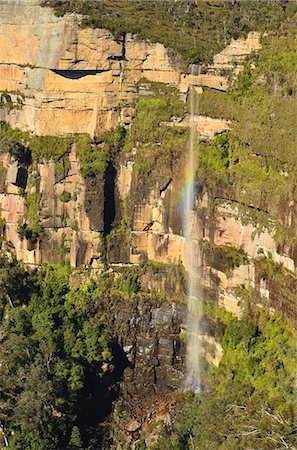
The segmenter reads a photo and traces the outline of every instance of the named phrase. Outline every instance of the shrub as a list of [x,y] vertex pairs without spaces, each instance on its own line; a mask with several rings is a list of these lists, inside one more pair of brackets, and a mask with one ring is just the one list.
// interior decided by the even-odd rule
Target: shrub
[[223,343],[224,355],[219,367],[211,370],[208,376],[208,391],[197,395],[184,398],[184,408],[179,407],[171,432],[165,431],[156,448],[176,449],[185,448],[232,449],[236,450],[250,448],[265,450],[281,447],[284,441],[289,449],[296,441],[295,417],[296,403],[296,388],[295,384],[296,370],[294,362],[297,355],[296,334],[281,316],[270,317],[265,310],[253,322],[245,317],[242,322],[224,312],[220,316],[225,325]]
[[140,290],[137,278],[125,273],[116,278],[115,279],[112,286],[112,290],[116,292],[120,292],[122,294],[129,294],[127,295],[135,294]]
[[5,192],[6,182],[6,178],[7,170],[4,166],[2,162],[0,162],[0,193],[4,193]]
[[51,160],[57,163],[66,155],[69,153],[72,140],[68,138],[52,136],[41,136],[31,135],[27,132],[23,132],[17,128],[11,128],[9,124],[2,122],[0,129],[0,139],[3,139],[4,145],[3,151],[8,152],[21,163],[25,159],[27,164],[31,164],[31,156],[34,161],[41,162]]
[[66,154],[70,152],[71,138],[58,137],[54,136],[32,136],[30,140],[30,147],[32,154],[33,160],[42,162],[42,160],[52,160],[56,162]]
[[174,126],[168,126],[163,122],[168,122],[173,117],[178,117],[183,116],[186,112],[186,104],[180,99],[178,91],[161,83],[152,83],[142,80],[145,82],[150,93],[149,95],[141,96],[137,99],[135,117],[127,134],[123,151],[127,152],[136,147],[137,151],[134,157],[135,162],[134,167],[134,173],[138,180],[142,182],[146,182],[149,176],[151,184],[157,180],[161,183],[167,179],[175,161],[179,158],[186,147],[187,143],[188,130],[181,127]]
[[140,96],[137,101],[136,108],[136,113],[129,134],[129,139],[130,147],[137,143],[156,143],[162,141],[165,133],[170,135],[171,131],[168,127],[162,126],[162,122],[169,121],[172,116],[183,116],[185,113],[185,105],[179,98],[177,91],[172,94],[161,95],[157,93],[151,96]]
[[[296,16],[287,23],[288,29],[279,30],[277,34],[270,34],[263,39],[263,46],[257,55],[251,55],[244,70],[237,81],[228,92],[220,92],[210,89],[204,90],[199,103],[200,113],[214,117],[233,119],[232,129],[228,134],[228,157],[223,157],[215,137],[212,145],[200,144],[198,155],[198,178],[215,196],[236,199],[238,204],[249,206],[267,213],[275,220],[288,197],[294,195],[297,163],[296,152],[296,115],[297,101],[294,95],[296,80]],[[284,242],[285,238],[289,239],[288,232],[282,226],[277,229],[277,242]]]
[[92,141],[88,134],[76,136],[76,153],[78,158],[80,162],[80,169],[82,176],[95,176],[96,174],[100,174],[104,175],[108,162],[108,155],[106,149],[102,146],[96,146]]
[[44,230],[43,226],[39,223],[32,223],[25,227],[24,234],[26,239],[29,240],[34,243],[43,236],[44,232]]
[[65,202],[66,203],[70,201],[72,197],[70,193],[66,191],[62,191],[64,192],[59,195],[59,199],[61,202]]
[[197,170],[196,177],[199,182],[204,184],[210,191],[216,191],[218,186],[223,182],[228,183],[228,170],[231,156],[230,153],[229,137],[228,133],[223,133],[223,134],[216,136],[212,145],[204,143],[200,143],[197,148]]
[[205,256],[207,265],[224,272],[230,275],[233,269],[242,265],[248,264],[249,260],[246,253],[242,247],[238,248],[230,245],[217,245],[208,241],[202,241],[203,252]]
[[4,218],[0,217],[0,237],[1,239],[4,235],[6,226],[6,222]]
[[209,63],[214,55],[224,48],[230,39],[246,33],[250,30],[271,29],[277,29],[287,15],[292,15],[293,11],[288,5],[276,0],[272,3],[268,1],[231,2],[222,0],[195,2],[191,1],[175,2],[169,2],[165,0],[151,0],[146,2],[139,0],[132,1],[105,0],[94,2],[79,2],[72,0],[62,2],[58,0],[45,0],[44,5],[54,7],[58,15],[63,15],[68,12],[84,14],[83,26],[98,28],[105,28],[111,30],[118,38],[129,32],[138,34],[142,38],[148,39],[153,42],[161,42],[167,47],[171,47],[183,55],[187,63],[200,62]]
[[18,224],[17,232],[21,240],[26,239],[32,242],[32,243],[36,243],[38,239],[39,239],[43,236],[44,232],[44,230],[43,226],[39,223],[34,222],[36,223],[26,224]]

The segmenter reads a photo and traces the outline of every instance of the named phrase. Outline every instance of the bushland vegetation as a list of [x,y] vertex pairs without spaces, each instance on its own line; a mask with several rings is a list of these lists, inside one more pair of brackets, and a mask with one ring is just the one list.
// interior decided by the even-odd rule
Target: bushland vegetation
[[133,1],[121,0],[100,0],[91,2],[83,0],[69,0],[65,1],[55,0],[45,0],[42,5],[53,7],[59,16],[69,13],[83,14],[82,26],[107,29],[113,32],[117,38],[127,33],[133,33],[152,42],[159,42],[173,49],[183,56],[187,63],[209,63],[214,55],[220,51],[234,38],[241,36],[252,30],[276,30],[288,15],[294,14],[294,3],[281,0],[266,1],[264,0],[238,1],[213,0],[207,1],[183,0],[176,2],[168,0]]

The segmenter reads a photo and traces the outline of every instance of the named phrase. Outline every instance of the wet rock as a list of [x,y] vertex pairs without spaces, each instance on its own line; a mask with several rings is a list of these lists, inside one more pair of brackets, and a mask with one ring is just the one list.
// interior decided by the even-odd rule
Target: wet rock
[[154,309],[152,315],[152,323],[153,325],[164,324],[170,324],[175,314],[175,309],[173,305],[169,305],[165,304],[160,306],[161,307]]

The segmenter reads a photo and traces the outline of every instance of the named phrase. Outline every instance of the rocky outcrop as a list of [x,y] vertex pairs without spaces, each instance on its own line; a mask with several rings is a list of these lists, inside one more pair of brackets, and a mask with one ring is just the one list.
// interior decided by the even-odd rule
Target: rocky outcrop
[[180,340],[181,325],[185,320],[185,315],[186,311],[185,306],[172,303],[172,305],[161,304],[152,309],[150,305],[138,304],[136,316],[142,318],[139,320],[133,319],[131,313],[125,316],[120,311],[114,326],[117,327],[117,321],[124,322],[129,322],[129,334],[123,345],[123,349],[127,354],[129,359],[133,359],[133,369],[127,369],[124,375],[124,380],[125,388],[129,394],[142,393],[144,388],[153,392],[154,386],[161,388],[162,387],[178,388],[180,386],[184,376],[183,372],[184,368],[185,344]]
[[[270,290],[273,284],[262,278],[257,268],[259,258],[271,260],[273,264],[280,265],[291,279],[290,283],[294,283],[296,275],[296,261],[278,245],[277,232],[277,223],[267,218],[263,224],[263,218],[251,218],[255,211],[247,206],[238,205],[235,201],[220,201],[214,211],[212,202],[206,194],[197,201],[196,209],[193,213],[194,247],[195,262],[198,273],[200,270],[204,294],[207,301],[216,302],[235,315],[240,318],[244,310],[245,305],[240,292],[243,287],[246,292],[254,292],[263,299],[264,303],[271,306],[276,305],[276,297],[275,286]],[[182,223],[178,223],[167,202],[171,204],[180,192],[180,188],[174,180],[168,187],[165,194],[156,189],[152,190],[140,204],[134,206],[134,211],[130,241],[130,262],[139,264],[151,260],[169,264],[181,264],[187,268],[187,254],[183,232]],[[214,259],[207,256],[215,251],[226,248],[233,250],[236,258],[237,252],[243,252],[245,257],[233,266],[227,267],[218,262],[219,254]],[[282,300],[277,302],[278,308],[284,312],[288,311],[288,305],[286,301],[287,293],[281,294]],[[132,198],[136,194],[130,191]],[[293,312],[289,317],[293,319]],[[205,248],[205,242],[209,244]],[[297,302],[292,300],[292,304]]]
[[[214,57],[214,62],[204,74],[195,66],[190,74],[184,73],[181,63],[163,45],[146,42],[130,34],[117,39],[107,30],[83,29],[79,27],[79,17],[72,15],[57,18],[50,9],[40,7],[37,1],[18,0],[14,2],[1,1],[0,90],[10,92],[10,107],[4,105],[0,115],[13,126],[39,134],[54,134],[63,135],[79,133],[100,134],[120,123],[127,127],[133,119],[135,102],[140,92],[142,78],[178,87],[182,96],[187,92],[190,86],[195,86],[198,96],[202,91],[202,86],[225,91],[229,84],[224,72],[231,70],[236,75],[241,68],[246,55],[260,48],[260,33],[251,33],[244,39],[233,40],[222,52]],[[104,215],[104,179],[84,180],[80,174],[74,147],[69,156],[69,171],[61,181],[56,178],[54,162],[39,163],[35,171],[38,185],[25,188],[30,195],[39,197],[40,221],[43,231],[42,238],[34,242],[20,239],[19,227],[25,222],[28,206],[18,190],[26,185],[25,174],[7,156],[1,155],[6,181],[0,194],[1,216],[6,222],[6,238],[18,257],[31,264],[68,259],[73,266],[92,263],[97,269],[102,263],[103,242],[100,233],[105,232]],[[205,288],[212,290],[215,278],[219,287],[216,294],[218,302],[237,315],[241,314],[238,298],[234,293],[236,286],[243,285],[254,288],[257,284],[255,267],[253,261],[259,254],[272,255],[273,260],[282,264],[290,271],[295,271],[294,260],[280,251],[276,243],[273,228],[260,228],[255,224],[241,222],[236,205],[222,205],[218,208],[215,233],[208,216],[210,203],[205,197],[197,203],[197,214],[193,215],[195,234],[195,250],[197,267],[201,266]],[[127,201],[130,217],[129,230],[125,234],[126,245],[119,248],[116,238],[110,255],[111,262],[139,264],[149,260],[170,264],[187,264],[181,217],[176,199],[182,187],[180,176],[182,166],[164,170],[164,182],[140,183],[136,178],[133,158],[118,163],[115,184],[119,202]],[[213,266],[208,267],[201,254],[201,239],[212,242],[218,247],[226,245],[245,249],[249,263],[234,268],[228,275]],[[196,115],[198,137],[204,140],[211,139],[217,134],[232,127],[230,121]],[[166,124],[188,127],[189,116]],[[90,204],[85,196],[90,189],[95,190]],[[17,11],[19,21],[14,20]]]
[[[99,302],[114,341],[116,362],[122,370],[120,383],[122,408],[127,412],[124,422],[118,425],[127,442],[144,435],[147,445],[153,444],[158,421],[170,421],[170,411],[175,405],[170,393],[183,385],[185,366],[186,307],[185,302],[186,284],[181,281],[180,271],[189,269],[184,235],[182,197],[186,178],[187,153],[167,159],[144,174],[137,167],[138,145],[125,153],[113,152],[106,168],[99,174],[83,177],[76,144],[72,144],[69,153],[63,155],[63,174],[54,159],[34,161],[31,165],[20,164],[4,150],[0,141],[0,243],[5,250],[31,266],[69,260],[72,267],[87,266],[89,276],[97,276],[106,270],[114,273],[138,269],[151,261],[157,263],[153,270],[139,273],[140,293],[118,296],[113,292]],[[54,135],[65,136],[86,133],[93,137],[112,129],[119,124],[128,130],[133,121],[138,95],[151,95],[143,85],[149,81],[175,87],[181,99],[186,102],[190,86],[198,96],[207,88],[226,91],[230,79],[242,70],[244,57],[260,48],[260,35],[256,32],[232,42],[215,59],[203,74],[199,66],[189,70],[161,44],[150,44],[129,33],[116,39],[108,30],[79,28],[80,17],[72,15],[57,18],[50,9],[39,7],[39,0],[2,0],[0,7],[0,91],[5,92],[0,117],[12,126],[37,135]],[[194,259],[202,294],[206,303],[221,306],[240,319],[247,306],[267,307],[270,312],[281,311],[296,325],[297,310],[296,287],[296,253],[292,247],[278,244],[277,223],[268,219],[263,222],[253,213],[256,207],[238,204],[235,198],[213,198],[197,181],[192,217]],[[206,310],[199,337],[201,354],[211,366],[218,367],[223,356],[221,323],[217,323]],[[216,135],[232,128],[232,121],[199,115],[199,110],[193,118],[199,140],[211,142]],[[185,114],[181,117],[166,118],[162,125],[187,128],[191,119]],[[31,224],[38,225],[38,237],[25,233]],[[156,145],[156,152],[161,151],[160,143],[147,143]]]
[[[113,127],[120,121],[128,126],[133,115],[133,107],[137,93],[137,84],[142,77],[154,80],[178,84],[180,75],[171,60],[166,49],[160,44],[152,45],[143,41],[137,41],[131,34],[117,40],[106,30],[80,29],[78,25],[79,19],[71,15],[61,18],[56,17],[50,9],[40,7],[36,1],[1,2],[0,28],[2,41],[0,47],[0,91],[22,92],[26,96],[21,109],[12,109],[5,117],[12,126],[44,135],[48,134],[59,135],[79,133],[99,134]],[[15,21],[15,10],[22,21]]]
[[[150,290],[175,294],[179,292],[180,298],[185,295],[184,287],[178,278],[176,270],[160,266],[160,271],[154,274],[148,269],[141,278],[141,285],[143,290],[147,290],[147,294],[142,293],[142,298],[133,297],[129,302],[117,298],[108,300],[108,319],[112,324],[111,328],[123,351],[121,362],[125,367],[121,384],[121,395],[114,407],[116,413],[110,426],[115,427],[113,432],[120,442],[136,441],[137,437],[144,436],[147,445],[152,444],[155,437],[163,421],[170,418],[170,413],[176,405],[176,399],[172,392],[181,387],[184,378],[186,351],[185,326],[187,312],[186,303],[175,301],[169,303],[156,300],[156,295],[150,295]],[[218,365],[222,356],[222,348],[220,343],[221,331],[204,319],[202,326],[201,342],[202,352],[210,364]],[[102,304],[102,312],[107,307]]]
[[215,74],[220,73],[233,73],[237,76],[243,68],[245,58],[254,51],[258,51],[261,47],[260,38],[261,36],[259,32],[250,32],[245,40],[243,37],[236,40],[232,39],[231,43],[224,48],[219,54],[215,55],[213,59],[213,63],[209,69],[209,70]]
[[[193,84],[200,94],[202,85],[223,90],[227,89],[227,79],[216,73],[196,74],[189,75],[182,72],[182,64],[162,44],[150,44],[128,33],[117,40],[108,30],[84,29],[79,27],[79,17],[72,15],[57,18],[50,9],[40,7],[37,0],[17,0],[12,3],[5,0],[1,2],[0,29],[0,90],[10,93],[10,107],[4,106],[1,111],[1,117],[15,127],[41,135],[63,135],[79,133],[100,134],[120,123],[128,127],[134,115],[134,107],[142,78],[179,87],[182,96]],[[83,180],[79,173],[79,167],[74,150],[69,157],[70,169],[63,180],[57,182],[54,162],[45,162],[38,165],[35,175],[39,181],[37,187],[31,187],[29,193],[40,197],[40,218],[44,232],[42,238],[33,244],[19,238],[18,228],[26,219],[26,205],[17,188],[20,183],[22,169],[9,164],[6,156],[3,160],[3,167],[8,168],[6,179],[6,188],[1,195],[2,218],[6,221],[6,237],[15,249],[17,257],[31,264],[69,258],[73,266],[92,263],[97,267],[101,256],[101,239],[98,234],[104,230],[104,180],[93,180],[90,187],[90,180]],[[176,186],[171,185],[166,188],[158,186],[140,203],[135,203],[128,261],[138,264],[149,259],[169,263],[186,263],[186,258],[182,230],[168,216]],[[197,115],[197,130],[202,139],[210,139],[217,133],[229,128],[230,122]],[[133,161],[129,160],[119,166],[117,183],[120,199],[129,198],[133,177]],[[234,58],[259,47],[258,39],[254,35],[232,44],[227,53],[230,60],[233,48]],[[86,191],[96,190],[94,201],[88,205],[86,199]],[[188,117],[179,122],[180,126],[188,126]],[[226,58],[224,52],[218,60]]]
[[[30,198],[38,200],[40,223],[43,229],[42,239],[35,242],[20,236],[20,228],[26,221],[30,221],[30,217],[27,217],[31,205],[27,205],[24,196],[19,195],[19,190],[15,183],[11,168],[15,168],[15,164],[9,165],[5,185],[5,192],[0,194],[0,202],[1,216],[5,223],[7,243],[18,258],[32,265],[37,265],[43,263],[61,261],[69,258],[72,266],[88,264],[93,260],[102,259],[101,238],[97,231],[103,231],[103,204],[104,200],[103,189],[104,181],[102,181],[100,198],[100,186],[98,186],[97,208],[97,214],[101,215],[101,227],[94,229],[86,212],[85,202],[86,190],[86,184],[79,171],[79,165],[74,150],[69,155],[69,170],[66,177],[56,182],[56,167],[54,162],[37,165],[34,175],[38,180],[38,184],[28,188]],[[1,160],[7,164],[9,160],[8,156],[4,155]]]
[[[214,64],[202,73],[199,66],[186,71],[181,61],[162,45],[146,42],[129,33],[117,39],[107,30],[79,28],[79,17],[72,15],[57,18],[50,9],[40,7],[37,1],[18,0],[14,2],[2,1],[0,20],[0,91],[9,93],[0,114],[11,125],[38,135],[65,135],[80,133],[99,135],[119,124],[127,128],[133,120],[137,96],[149,94],[142,90],[143,79],[176,87],[184,101],[191,85],[199,96],[204,86],[223,91],[228,88],[227,70],[235,75],[241,70],[245,56],[260,48],[260,34],[251,32],[246,38],[234,41],[214,59]],[[25,171],[6,154],[1,154],[1,186],[0,201],[1,217],[5,222],[7,247],[19,258],[32,265],[53,261],[70,259],[71,266],[90,265],[98,271],[105,262],[137,265],[152,260],[162,263],[187,266],[187,260],[179,195],[183,188],[183,175],[186,163],[184,155],[177,164],[159,168],[161,175],[156,179],[140,179],[135,168],[136,149],[132,149],[131,154],[115,158],[112,202],[117,206],[116,220],[120,220],[124,203],[127,216],[124,229],[106,239],[107,229],[105,221],[107,204],[105,175],[84,179],[81,175],[74,145],[67,159],[69,167],[63,177],[58,176],[56,164],[52,160],[35,163],[27,181]],[[241,286],[256,291],[269,302],[270,296],[277,305],[272,285],[261,277],[256,261],[260,254],[271,257],[275,263],[279,263],[294,276],[295,266],[293,258],[280,249],[276,242],[275,228],[244,220],[235,202],[221,202],[216,211],[214,224],[212,203],[207,194],[201,195],[201,187],[197,186],[196,206],[193,212],[194,248],[197,269],[202,273],[202,282],[205,296],[240,317],[243,309],[238,290]],[[138,357],[133,374],[127,375],[127,383],[134,386],[138,379],[147,376],[140,371],[147,370],[147,362],[142,365],[141,358],[152,358],[167,365],[170,380],[180,381],[180,376],[168,363],[175,358],[173,345],[161,333],[158,343],[153,335],[160,325],[175,334],[171,328],[177,310],[167,304],[146,315],[141,310],[137,311],[144,319],[142,327],[155,332],[141,337],[143,343],[122,342],[125,349],[138,348]],[[243,247],[246,259],[225,271],[218,263],[205,258],[205,241],[219,249],[225,246],[239,250]],[[232,128],[232,122],[196,114],[197,134],[201,140],[212,140],[216,134]],[[21,227],[28,222],[28,207],[21,189],[38,202],[42,236],[34,240],[20,234]],[[205,333],[201,337],[209,363],[218,365],[221,355],[220,345]],[[152,363],[148,385],[155,380],[166,380],[166,370]],[[172,119],[165,125],[188,127],[190,118],[186,116]],[[31,184],[32,175],[39,182]],[[206,352],[208,347],[212,347],[212,355]],[[20,20],[15,20],[16,11]]]
[[[227,120],[220,119],[199,115],[194,115],[192,119],[194,124],[197,126],[197,133],[198,139],[203,140],[209,140],[213,139],[216,134],[220,134],[224,131],[230,130],[231,121]],[[190,118],[187,114],[183,119],[176,123],[174,122],[169,122],[165,124],[168,126],[179,126],[187,128],[190,126]]]
[[[128,126],[133,118],[135,101],[137,97],[139,81],[143,78],[176,86],[186,93],[190,85],[205,86],[226,91],[228,84],[227,78],[213,73],[189,75],[182,72],[182,65],[177,58],[173,59],[171,54],[162,44],[151,44],[128,34],[117,40],[108,30],[94,29],[80,29],[78,16],[70,15],[56,17],[50,9],[40,7],[38,1],[28,0],[19,0],[12,2],[4,0],[0,6],[0,91],[7,91],[12,94],[19,93],[23,94],[22,104],[12,99],[15,108],[0,113],[12,126],[41,135],[61,135],[77,133],[88,133],[92,136],[113,128],[118,123]],[[259,48],[259,36],[249,35],[247,39],[233,42],[228,50],[216,57],[218,61],[232,60],[233,56],[237,59]]]

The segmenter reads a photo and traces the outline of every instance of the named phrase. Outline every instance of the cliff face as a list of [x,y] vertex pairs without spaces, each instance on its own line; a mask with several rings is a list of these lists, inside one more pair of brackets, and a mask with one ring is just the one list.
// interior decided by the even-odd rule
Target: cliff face
[[[87,133],[91,136],[99,136],[119,126],[134,131],[133,124],[147,119],[141,112],[140,99],[150,99],[162,94],[170,96],[168,101],[185,103],[190,86],[195,86],[197,97],[201,96],[207,87],[219,92],[226,91],[230,82],[242,71],[245,56],[260,49],[260,33],[250,33],[247,38],[234,41],[216,57],[205,73],[195,70],[190,75],[181,61],[162,45],[144,42],[129,34],[117,39],[107,30],[80,29],[78,16],[56,17],[50,9],[39,7],[37,1],[20,1],[16,2],[2,1],[0,8],[0,90],[2,94],[1,118],[13,127],[29,133],[23,143],[27,145],[30,135],[72,137],[77,134]],[[105,263],[138,265],[151,260],[161,263],[187,266],[179,197],[184,185],[184,173],[187,155],[185,138],[177,149],[171,143],[166,150],[156,136],[156,141],[146,141],[141,149],[137,140],[121,152],[111,155],[109,163],[100,174],[84,175],[76,141],[72,141],[67,150],[55,159],[54,152],[27,165],[16,161],[4,148],[6,141],[2,139],[0,211],[3,223],[4,247],[26,262],[32,265],[69,259],[72,266],[90,265],[92,269],[99,270]],[[294,300],[288,300],[288,286],[294,286],[296,257],[292,249],[278,245],[276,226],[262,225],[248,218],[255,206],[247,205],[248,214],[244,215],[235,195],[214,195],[198,182],[194,222],[196,265],[201,272],[204,294],[207,301],[218,304],[240,317],[244,308],[244,294],[259,300],[271,308],[279,309],[295,320]],[[164,336],[156,343],[150,334],[137,344],[136,372],[126,378],[129,387],[139,377],[150,385],[167,380],[166,384],[175,387],[180,383],[181,375],[171,364],[177,355],[174,342],[166,336],[181,332],[184,312],[177,314],[173,306],[160,306],[143,316],[144,323],[139,327],[154,330],[170,323]],[[195,118],[199,140],[213,142],[215,136],[233,128],[235,122],[225,117],[212,117],[197,110]],[[181,137],[189,125],[189,116],[185,108],[183,114],[160,114],[163,130],[177,130]],[[267,256],[272,267],[277,267],[286,280],[277,296],[275,282],[266,275],[258,255]],[[218,351],[214,355],[204,350],[210,362],[218,365],[221,350],[215,339],[205,334],[200,338]],[[20,228],[36,218],[43,231],[37,236],[21,235]],[[149,374],[141,373],[143,354],[152,355],[151,362],[144,365]],[[122,348],[135,348],[130,336]],[[104,142],[94,142],[93,147],[98,153]],[[147,170],[145,165],[149,160],[152,166]],[[139,130],[142,137],[146,130]]]
[[[11,126],[40,135],[63,135],[81,133],[99,135],[119,124],[128,126],[133,118],[135,103],[140,92],[140,79],[169,84],[178,87],[182,95],[186,95],[189,85],[204,85],[219,89],[227,89],[227,79],[217,74],[217,69],[228,68],[234,58],[242,59],[244,55],[259,47],[259,36],[254,34],[233,44],[220,56],[208,74],[196,75],[183,74],[180,65],[161,44],[150,44],[128,35],[117,41],[107,30],[79,29],[77,17],[71,15],[61,18],[56,17],[49,8],[41,8],[36,1],[1,2],[0,90],[10,96],[1,111],[2,116]],[[73,265],[87,263],[100,256],[99,239],[92,231],[103,231],[103,181],[96,186],[98,196],[95,215],[102,217],[89,224],[85,213],[84,180],[80,176],[74,148],[69,155],[69,170],[61,181],[56,179],[54,164],[43,162],[36,167],[36,175],[39,181],[38,192],[41,196],[40,215],[46,232],[42,241],[27,250],[27,242],[19,242],[16,233],[17,224],[25,215],[25,200],[17,196],[18,188],[13,185],[14,179],[8,176],[2,199],[3,217],[7,225],[8,241],[13,243],[18,257],[32,264],[56,260],[55,241],[59,242],[63,236]],[[149,259],[160,259],[167,262],[185,261],[182,237],[172,235],[168,228],[168,219],[164,201],[169,208],[168,192],[158,192],[164,186],[155,186],[144,205],[134,205],[137,210],[132,227],[132,241],[131,262],[139,262],[143,245],[147,250]],[[116,183],[121,199],[129,195],[133,174],[133,161],[126,161],[119,166]],[[201,135],[210,138],[216,133],[229,128],[228,122],[201,116],[197,118],[197,128]],[[78,198],[65,203],[59,198],[65,190]],[[162,234],[141,233],[150,221],[155,224],[149,230]],[[10,162],[4,155],[2,164],[7,168]],[[179,124],[186,128],[188,121],[186,117]],[[158,256],[158,248],[163,248],[162,257]],[[21,19],[16,22],[15,14]]]
[[240,61],[242,57],[259,47],[259,36],[252,33],[246,41],[240,40],[229,47],[216,59],[211,76],[204,74],[192,77],[182,73],[182,62],[176,58],[161,44],[152,44],[138,40],[130,33],[117,40],[106,30],[81,29],[78,25],[79,19],[73,15],[57,18],[50,9],[38,7],[39,1],[18,1],[14,2],[1,2],[1,20],[0,71],[1,90],[12,92],[12,103],[16,100],[16,93],[23,94],[22,108],[16,110],[12,109],[4,118],[13,126],[39,134],[48,134],[61,135],[86,132],[92,135],[99,134],[117,125],[119,120],[126,125],[130,125],[133,115],[133,108],[137,94],[139,80],[144,77],[148,80],[167,83],[180,87],[182,92],[186,92],[190,84],[204,85],[220,89],[227,89],[227,79],[216,72],[227,69],[234,58]]
[[[144,42],[137,42],[130,34],[117,41],[110,32],[103,30],[79,29],[77,18],[71,15],[64,18],[55,17],[51,10],[38,6],[38,2],[1,2],[1,89],[23,93],[25,97],[22,108],[17,111],[11,111],[7,118],[11,125],[40,134],[66,134],[80,133],[99,134],[115,126],[119,120],[128,125],[131,121],[133,113],[132,107],[135,101],[138,80],[144,76],[151,79],[175,83],[179,83],[179,75],[162,45],[150,45]],[[20,19],[16,24],[15,12]],[[120,117],[117,108],[121,108]]]

